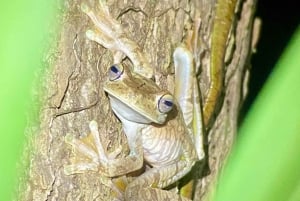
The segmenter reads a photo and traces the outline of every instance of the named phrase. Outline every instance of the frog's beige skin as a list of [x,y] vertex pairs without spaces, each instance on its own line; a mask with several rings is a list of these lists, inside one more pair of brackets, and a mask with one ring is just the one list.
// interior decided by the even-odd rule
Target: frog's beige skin
[[[105,84],[104,89],[109,96],[112,108],[122,123],[123,129],[127,137],[130,150],[130,154],[125,158],[121,158],[115,159],[116,154],[121,150],[116,150],[113,154],[107,155],[100,140],[96,121],[91,121],[90,126],[95,148],[90,147],[80,140],[75,139],[72,135],[68,134],[65,141],[70,144],[78,151],[90,159],[90,162],[73,164],[65,166],[65,173],[70,174],[82,172],[89,170],[97,171],[100,170],[101,174],[111,177],[122,175],[132,172],[139,169],[143,166],[144,161],[152,167],[128,185],[125,191],[125,200],[187,200],[179,195],[160,189],[168,186],[181,178],[189,172],[196,161],[204,158],[204,154],[202,146],[202,127],[201,111],[199,101],[198,86],[195,77],[192,55],[185,46],[180,46],[175,50],[174,55],[175,70],[176,74],[175,78],[176,84],[174,95],[176,100],[172,100],[172,96],[167,92],[159,88],[152,80],[144,77],[150,73],[141,73],[134,68],[134,72],[132,72],[125,66],[117,65],[114,69],[110,68],[109,73],[109,78]],[[100,12],[99,16],[106,14],[105,18],[96,18],[94,13],[87,6],[83,6],[84,10],[90,17],[98,20],[96,24],[97,32],[89,33],[88,36],[105,47],[110,48],[107,44],[112,44],[111,41],[127,41],[125,51],[116,47],[111,49],[119,51],[132,59],[130,55],[140,55],[136,62],[132,61],[134,63],[145,63],[143,54],[135,44],[123,35],[119,38],[113,33],[118,33],[122,32],[120,26],[115,22],[117,26],[112,26],[110,32],[106,30],[107,26],[103,26],[110,21],[113,21],[103,3],[102,3],[98,12]],[[167,118],[167,113],[171,108],[162,104],[162,97],[175,104],[172,113]],[[108,39],[107,33],[115,37]],[[126,52],[135,52],[129,54]]]
[[88,4],[82,4],[81,7],[82,11],[88,15],[95,25],[95,29],[86,31],[86,36],[91,40],[95,41],[110,50],[116,52],[114,55],[114,63],[120,63],[124,54],[130,59],[134,66],[134,72],[149,78],[153,78],[153,69],[150,65],[146,57],[142,52],[139,46],[133,41],[128,38],[118,22],[110,16],[108,8],[103,0],[99,0],[99,5],[97,11],[97,15],[93,11]]
[[107,156],[100,140],[96,122],[92,121],[90,124],[91,133],[94,140],[94,147],[96,147],[96,151],[70,135],[65,140],[74,147],[78,151],[90,158],[90,162],[65,166],[65,170],[66,174],[70,174],[82,172],[89,170],[98,171],[108,177],[113,177],[126,174],[142,168],[144,160],[152,167],[128,185],[125,192],[125,200],[164,200],[162,199],[177,200],[182,199],[179,195],[158,189],[153,189],[149,187],[163,188],[173,183],[181,178],[189,172],[194,164],[199,159],[191,137],[183,119],[181,111],[177,109],[172,117],[166,122],[167,113],[171,108],[164,106],[162,100],[174,101],[169,93],[161,89],[151,80],[130,72],[128,68],[119,65],[118,69],[123,69],[122,74],[116,79],[112,80],[108,79],[103,89],[108,93],[113,111],[121,121],[123,126],[124,132],[127,137],[130,150],[130,154],[125,158],[121,158],[115,159],[111,156]]

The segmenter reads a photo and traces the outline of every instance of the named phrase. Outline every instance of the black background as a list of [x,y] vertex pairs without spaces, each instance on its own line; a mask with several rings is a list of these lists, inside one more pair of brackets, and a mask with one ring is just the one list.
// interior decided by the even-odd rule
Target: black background
[[[258,0],[257,5],[256,16],[262,19],[262,24],[259,42],[257,46],[257,53],[253,55],[252,60],[252,67],[250,76],[249,91],[248,96],[243,106],[241,116],[242,119],[251,106],[257,95],[270,74],[277,61],[280,57],[294,32],[299,24],[300,20],[300,1],[292,0],[279,1],[265,0]],[[299,77],[300,80],[300,74]]]

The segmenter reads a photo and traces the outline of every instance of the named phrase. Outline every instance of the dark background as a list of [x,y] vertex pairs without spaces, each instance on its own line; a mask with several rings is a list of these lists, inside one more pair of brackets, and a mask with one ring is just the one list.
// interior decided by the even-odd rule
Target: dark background
[[[257,7],[256,16],[262,19],[262,24],[260,38],[257,47],[257,52],[253,55],[252,60],[252,67],[250,76],[249,91],[248,96],[243,106],[241,117],[242,119],[250,107],[265,82],[270,74],[277,61],[280,57],[294,32],[299,24],[300,20],[300,1],[292,0],[279,1],[265,0],[257,0]],[[300,74],[299,77],[300,80]]]

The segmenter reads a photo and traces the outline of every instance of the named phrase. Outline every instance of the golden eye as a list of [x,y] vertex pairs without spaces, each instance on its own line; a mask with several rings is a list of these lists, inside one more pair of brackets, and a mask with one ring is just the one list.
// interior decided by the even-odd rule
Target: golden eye
[[120,65],[114,64],[116,65],[112,65],[109,69],[108,76],[109,76],[109,80],[112,81],[116,80],[116,79],[120,78],[124,71],[124,69],[122,65]]
[[170,111],[173,107],[174,103],[173,104],[174,100],[173,102],[173,96],[169,94],[164,94],[166,95],[161,96],[158,102],[158,108],[161,113],[166,113]]

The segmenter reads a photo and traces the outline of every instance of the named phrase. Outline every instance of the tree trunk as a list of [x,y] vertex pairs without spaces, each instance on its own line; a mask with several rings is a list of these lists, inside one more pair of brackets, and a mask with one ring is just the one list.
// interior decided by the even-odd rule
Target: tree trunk
[[[71,147],[65,143],[64,136],[68,133],[74,134],[79,138],[85,136],[89,131],[88,124],[92,119],[98,122],[102,141],[107,142],[109,151],[115,150],[118,146],[122,146],[124,155],[128,152],[127,140],[122,131],[120,122],[113,114],[102,86],[106,78],[106,71],[113,61],[112,53],[108,50],[96,43],[88,40],[85,36],[86,30],[92,27],[92,23],[80,9],[80,5],[83,0],[65,0],[63,12],[58,16],[61,26],[57,42],[47,54],[46,60],[48,68],[44,76],[43,91],[40,95],[42,104],[39,114],[39,122],[28,129],[28,142],[25,147],[23,164],[24,172],[20,180],[17,200],[111,200],[113,193],[111,189],[102,184],[102,173],[90,172],[68,176],[64,174],[63,166],[70,163],[72,152]],[[108,0],[107,3],[114,18],[121,22],[129,37],[138,43],[154,68],[156,81],[163,88],[172,88],[167,81],[173,76],[172,54],[177,45],[181,42],[194,16],[194,12],[200,11],[201,25],[199,33],[200,49],[198,57],[201,64],[199,78],[203,101],[205,101],[210,84],[209,67],[212,29],[216,4],[216,0],[200,0],[132,1],[126,1]],[[228,38],[225,61],[223,98],[219,100],[221,106],[213,119],[212,124],[205,136],[205,145],[207,149],[207,164],[196,188],[195,200],[201,200],[207,193],[210,187],[214,182],[235,139],[239,112],[247,91],[248,72],[252,48],[253,18],[256,0],[240,0],[236,8],[235,20]],[[123,62],[129,62],[128,58]]]

